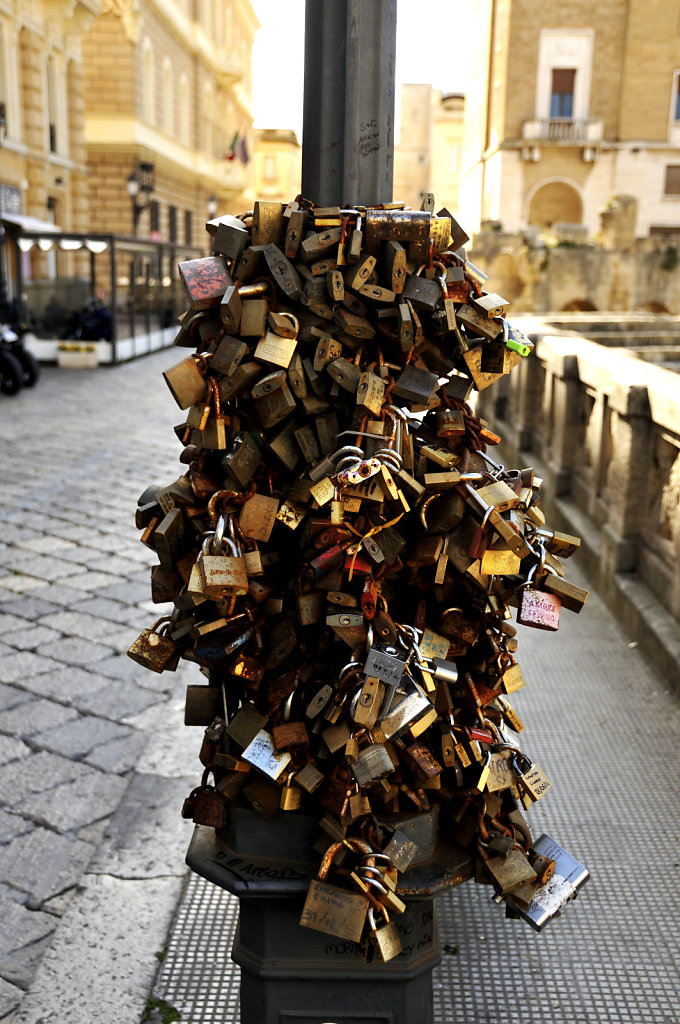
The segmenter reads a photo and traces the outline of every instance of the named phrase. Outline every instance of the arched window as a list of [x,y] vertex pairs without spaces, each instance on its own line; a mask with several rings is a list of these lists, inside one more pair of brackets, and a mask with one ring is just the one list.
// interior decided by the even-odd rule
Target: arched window
[[143,73],[144,77],[143,102],[143,119],[152,124],[155,122],[155,103],[154,56],[152,44],[148,37],[144,39],[143,48]]
[[179,94],[179,116],[180,120],[179,129],[180,141],[188,146],[190,143],[190,103],[188,79],[186,73],[182,73],[180,77]]
[[46,74],[47,118],[47,129],[48,133],[47,146],[49,152],[56,153],[58,149],[58,116],[59,112],[58,91],[58,83],[56,63],[54,55],[50,54],[47,61]]
[[204,87],[204,108],[202,112],[202,120],[204,125],[205,135],[205,153],[209,156],[213,156],[214,138],[214,133],[213,120],[214,116],[213,95],[213,91],[211,83],[207,82]]
[[174,117],[174,101],[173,78],[170,59],[166,56],[163,61],[163,128],[169,135],[173,135],[175,130]]

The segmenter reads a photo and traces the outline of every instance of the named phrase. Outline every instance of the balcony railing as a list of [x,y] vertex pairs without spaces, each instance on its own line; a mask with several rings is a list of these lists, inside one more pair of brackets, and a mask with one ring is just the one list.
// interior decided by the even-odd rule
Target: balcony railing
[[537,119],[524,122],[522,136],[525,139],[582,144],[591,144],[602,140],[603,124],[600,119],[547,118],[545,119]]

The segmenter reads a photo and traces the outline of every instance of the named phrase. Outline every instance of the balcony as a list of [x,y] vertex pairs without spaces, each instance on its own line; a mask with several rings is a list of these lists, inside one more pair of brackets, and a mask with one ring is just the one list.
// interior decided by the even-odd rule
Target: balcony
[[527,140],[582,145],[592,145],[602,141],[603,133],[603,122],[598,119],[548,118],[525,121],[522,128],[522,139]]
[[215,55],[215,71],[221,86],[225,88],[229,88],[243,78],[243,68],[236,51],[232,49],[228,49],[220,48]]

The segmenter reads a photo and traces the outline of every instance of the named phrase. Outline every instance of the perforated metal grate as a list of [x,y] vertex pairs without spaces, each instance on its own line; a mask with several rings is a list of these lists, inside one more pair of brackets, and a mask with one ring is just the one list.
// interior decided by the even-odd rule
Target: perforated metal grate
[[[545,831],[587,865],[592,876],[576,903],[538,935],[521,921],[505,920],[503,907],[490,902],[490,889],[469,883],[437,899],[437,909],[443,961],[432,977],[436,1024],[678,1024],[680,1017],[680,945],[677,940],[680,900],[676,880],[680,863],[678,803],[680,708],[593,594],[580,617],[564,612],[559,632],[550,637],[522,628],[519,652],[528,687],[511,698],[526,726],[520,743],[552,780],[555,788],[528,814],[534,835]],[[238,901],[207,882],[192,876],[178,910],[168,954],[160,972],[156,994],[179,1010],[183,1024],[238,1024],[238,970],[229,959]],[[587,586],[571,568],[568,578]]]
[[239,992],[240,971],[230,958],[233,938],[238,916],[238,898],[202,878],[190,874],[175,917],[165,958],[160,969],[154,992],[155,998],[163,1000],[179,1012],[183,1024],[238,1024],[240,1011]]

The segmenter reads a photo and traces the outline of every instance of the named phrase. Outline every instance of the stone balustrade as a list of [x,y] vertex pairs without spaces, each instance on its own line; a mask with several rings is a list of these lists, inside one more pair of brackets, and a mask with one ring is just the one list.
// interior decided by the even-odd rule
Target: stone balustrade
[[487,392],[480,393],[477,409],[504,438],[503,458],[511,465],[533,465],[544,480],[542,504],[550,523],[583,539],[579,560],[599,593],[621,618],[632,637],[644,646],[670,685],[680,689],[680,374],[644,361],[620,349],[608,348],[571,333],[561,333],[537,318],[515,317],[511,320],[535,341],[535,353]]

